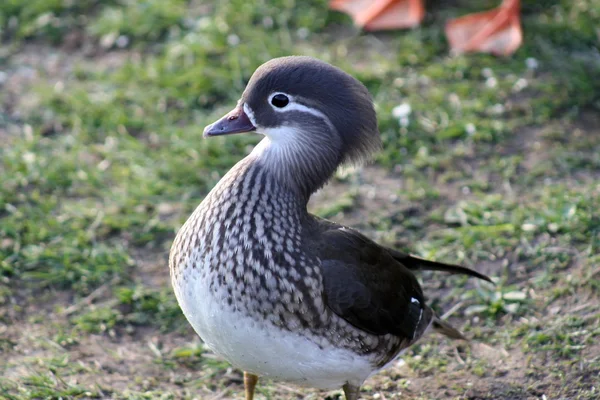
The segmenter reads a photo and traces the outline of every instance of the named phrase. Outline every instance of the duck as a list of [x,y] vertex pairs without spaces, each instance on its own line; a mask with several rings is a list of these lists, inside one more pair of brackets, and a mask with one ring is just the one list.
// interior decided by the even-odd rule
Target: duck
[[366,87],[351,75],[321,60],[304,56],[289,56],[269,60],[255,71],[233,110],[204,129],[203,137],[212,138],[235,134],[256,133],[264,136],[250,153],[231,168],[200,203],[178,232],[170,249],[169,264],[172,287],[183,314],[208,348],[243,372],[246,400],[252,400],[259,377],[322,389],[343,389],[346,400],[357,400],[363,381],[390,364],[429,330],[435,330],[453,339],[466,340],[460,331],[439,317],[427,303],[425,295],[415,273],[423,269],[465,275],[491,281],[488,276],[466,267],[427,260],[379,244],[353,228],[321,218],[308,212],[307,204],[312,195],[329,181],[340,166],[365,162],[382,147],[373,101]]
[[[492,10],[470,14],[448,21],[445,27],[445,33],[453,53],[485,52],[500,56],[507,56],[512,54],[519,48],[523,41],[523,37],[520,20],[520,0],[503,0],[499,6]],[[367,31],[410,28],[420,25],[425,15],[424,0],[331,0],[328,6],[332,9],[349,14],[356,25]]]

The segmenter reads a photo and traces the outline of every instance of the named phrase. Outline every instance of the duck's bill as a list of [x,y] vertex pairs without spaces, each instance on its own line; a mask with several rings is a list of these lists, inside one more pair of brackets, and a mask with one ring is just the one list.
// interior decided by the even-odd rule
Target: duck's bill
[[217,136],[240,133],[249,132],[256,130],[256,128],[252,123],[240,105],[234,109],[217,121],[205,127],[203,134],[204,137],[210,137]]

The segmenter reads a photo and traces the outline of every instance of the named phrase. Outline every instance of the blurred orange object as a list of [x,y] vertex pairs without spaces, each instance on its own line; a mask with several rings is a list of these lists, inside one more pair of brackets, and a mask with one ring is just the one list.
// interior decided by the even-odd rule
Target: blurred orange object
[[400,29],[413,27],[419,25],[424,17],[425,12],[422,0],[330,0],[329,8],[349,14],[356,25],[366,30]]
[[515,52],[522,43],[522,33],[519,16],[520,8],[520,0],[504,0],[498,8],[490,11],[467,15],[447,22],[445,30],[450,45],[453,50],[460,53],[469,52],[485,52],[497,55],[509,55]]
[[[472,52],[485,52],[497,55],[509,55],[515,52],[522,43],[522,32],[520,24],[520,0],[504,0],[498,8],[489,11],[467,15],[450,21],[446,25],[445,31],[451,48],[457,53]],[[425,14],[423,0],[331,0],[329,4],[330,8],[350,15],[356,25],[366,30],[376,30],[410,28],[419,25],[423,19]]]

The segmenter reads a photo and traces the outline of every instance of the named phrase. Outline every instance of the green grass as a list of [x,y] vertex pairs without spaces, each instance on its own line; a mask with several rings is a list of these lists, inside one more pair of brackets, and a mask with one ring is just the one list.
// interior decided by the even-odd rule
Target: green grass
[[[599,48],[600,0],[523,1],[524,46],[510,59],[485,55],[449,56],[442,25],[449,18],[495,6],[497,1],[460,1],[447,5],[431,5],[423,26],[409,31],[363,34],[353,29],[348,17],[326,10],[327,1],[143,1],[8,0],[0,3],[0,68],[8,82],[0,87],[0,357],[8,360],[0,386],[0,395],[12,399],[39,398],[208,398],[222,392],[228,397],[240,395],[240,377],[196,344],[170,290],[166,256],[175,232],[216,181],[260,139],[254,135],[202,140],[202,128],[233,106],[256,66],[273,57],[291,54],[315,55],[339,66],[366,83],[375,100],[384,147],[374,166],[391,174],[393,184],[377,182],[379,174],[337,176],[335,200],[313,205],[318,214],[352,224],[380,241],[429,257],[476,266],[498,279],[495,288],[437,274],[424,274],[424,285],[433,305],[442,313],[459,304],[450,319],[480,341],[504,349],[517,360],[508,364],[525,378],[521,381],[489,360],[460,347],[463,363],[457,362],[450,343],[435,337],[412,348],[405,359],[417,382],[392,372],[365,387],[365,396],[402,391],[413,399],[435,397],[444,381],[455,399],[465,394],[463,381],[475,381],[475,394],[483,398],[542,396],[592,399],[597,394],[587,381],[600,378],[599,330],[600,162],[600,67]],[[259,394],[267,398],[298,398],[298,393],[269,382]],[[394,117],[394,107],[411,105],[405,120]],[[103,355],[87,356],[85,350],[110,347]],[[576,363],[590,374],[571,372]],[[374,201],[364,185],[375,185]],[[86,384],[89,375],[99,379],[98,385]],[[141,357],[123,354],[130,347]],[[119,376],[129,377],[127,386],[120,383]],[[40,355],[28,356],[23,348]]]

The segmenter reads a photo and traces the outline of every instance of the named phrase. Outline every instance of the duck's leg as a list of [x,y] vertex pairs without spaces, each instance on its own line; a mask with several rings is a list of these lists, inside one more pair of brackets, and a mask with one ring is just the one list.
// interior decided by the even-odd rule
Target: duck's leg
[[343,390],[345,395],[345,399],[348,400],[358,400],[359,396],[360,387],[347,383],[343,386]]
[[446,25],[446,35],[452,49],[457,52],[485,52],[497,55],[510,55],[522,44],[522,32],[520,22],[520,0],[504,0],[498,8],[490,11],[467,15],[450,21]]
[[425,14],[423,0],[331,0],[329,5],[332,9],[347,13],[351,16],[356,25],[366,30],[379,30],[409,28],[420,24]]
[[244,375],[243,373],[244,378],[245,396],[245,400],[253,400],[255,388],[258,380],[258,376],[255,375],[244,371]]

